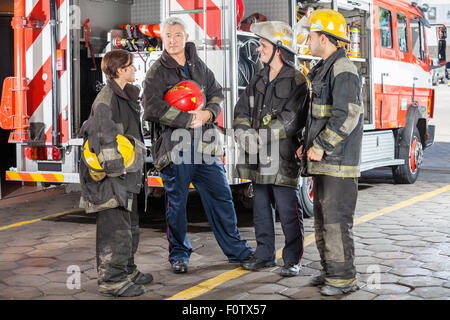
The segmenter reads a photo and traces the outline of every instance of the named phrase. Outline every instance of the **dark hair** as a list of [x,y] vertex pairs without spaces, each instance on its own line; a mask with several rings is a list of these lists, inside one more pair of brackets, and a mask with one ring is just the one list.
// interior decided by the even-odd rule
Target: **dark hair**
[[108,79],[114,79],[118,77],[117,72],[118,68],[124,68],[130,65],[133,61],[133,55],[129,51],[121,49],[116,49],[106,53],[101,62],[101,69]]
[[328,38],[331,43],[337,47],[339,46],[338,41],[338,39],[331,35],[325,32],[318,31],[319,35],[324,35]]

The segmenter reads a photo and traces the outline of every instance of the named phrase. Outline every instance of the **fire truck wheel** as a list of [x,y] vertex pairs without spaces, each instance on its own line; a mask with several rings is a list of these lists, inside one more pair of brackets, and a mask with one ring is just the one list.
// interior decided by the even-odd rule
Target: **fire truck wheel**
[[299,179],[299,195],[301,203],[303,210],[303,215],[305,218],[309,218],[314,216],[313,207],[313,181],[312,177],[303,177]]
[[402,184],[413,184],[417,179],[419,174],[420,168],[423,158],[423,147],[418,128],[414,126],[414,130],[409,143],[409,149],[404,149],[400,148],[398,157],[405,160],[405,164],[393,167],[393,176],[395,183]]

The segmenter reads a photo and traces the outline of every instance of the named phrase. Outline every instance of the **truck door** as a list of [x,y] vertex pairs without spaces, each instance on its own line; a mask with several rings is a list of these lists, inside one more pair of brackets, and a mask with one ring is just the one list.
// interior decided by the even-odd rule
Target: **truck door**
[[[404,68],[405,71],[410,69],[412,56],[410,48],[410,35],[407,16],[404,12],[397,11],[395,15],[396,21],[395,25],[396,27],[396,38],[394,42],[394,46],[398,54],[398,60]],[[398,87],[398,97],[397,112],[398,116],[396,120],[396,125],[393,127],[404,127],[408,105],[412,102],[411,88],[406,81],[403,85]],[[403,77],[410,77],[410,75],[403,73],[402,74]]]
[[374,6],[375,30],[374,29],[375,57],[374,61],[375,97],[375,128],[391,128],[395,122],[397,115],[398,93],[395,84],[392,80],[401,72],[397,63],[398,58],[397,53],[394,47],[393,11],[391,8]]
[[424,25],[420,20],[413,18],[410,19],[411,36],[411,51],[412,49],[411,64],[415,67],[413,79],[409,80],[413,85],[414,89],[411,89],[411,99],[414,97],[418,104],[423,106],[427,106],[427,99],[428,99],[430,83],[427,82],[430,80],[429,67],[429,58],[426,41]]

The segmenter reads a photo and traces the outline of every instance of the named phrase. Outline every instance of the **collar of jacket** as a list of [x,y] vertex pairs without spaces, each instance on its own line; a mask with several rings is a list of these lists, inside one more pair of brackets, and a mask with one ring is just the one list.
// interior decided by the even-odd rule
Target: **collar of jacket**
[[[161,57],[161,62],[164,67],[171,68],[177,68],[180,66],[176,60],[170,56],[170,54],[165,50],[164,50]],[[190,42],[187,42],[185,46],[185,50],[186,60],[190,62],[194,60],[198,57],[196,48],[194,43]]]
[[108,80],[107,82],[108,86],[112,89],[114,93],[122,98],[130,101],[135,103],[139,103],[137,102],[139,95],[139,89],[135,86],[130,84],[126,84],[124,88],[122,90],[120,87],[114,80]]
[[347,54],[344,47],[340,47],[340,48],[325,60],[320,60],[320,62],[315,66],[310,71],[307,76],[310,81],[314,80],[322,79],[327,73],[336,60],[347,55]]
[[[283,63],[283,65],[279,73],[273,81],[277,79],[285,78],[290,77],[294,77],[295,75],[295,70],[294,68],[287,65],[288,64]],[[258,75],[264,79],[264,83],[268,83],[268,71],[269,65],[265,64],[264,68],[258,72]]]

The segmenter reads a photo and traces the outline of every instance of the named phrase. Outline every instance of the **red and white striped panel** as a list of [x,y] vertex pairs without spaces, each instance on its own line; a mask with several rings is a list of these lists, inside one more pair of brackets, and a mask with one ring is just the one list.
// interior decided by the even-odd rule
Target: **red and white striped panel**
[[[51,143],[52,118],[52,87],[51,54],[51,34],[49,22],[50,14],[50,6],[48,0],[26,0],[26,14],[29,21],[34,21],[39,20],[43,22],[43,28],[26,29],[26,75],[29,80],[29,87],[27,99],[29,119],[30,123],[45,123],[45,139],[47,143]],[[69,4],[69,0],[56,0],[58,25],[57,30],[57,35],[58,49],[67,50],[67,12]],[[61,70],[58,74],[58,79],[59,101],[60,111],[68,109],[69,72]],[[68,142],[68,120],[63,118],[60,112],[59,119],[59,124],[61,132],[60,140],[63,144]]]
[[[220,9],[222,0],[206,0],[207,13],[206,24],[207,36],[209,40],[216,39],[216,44],[220,49],[222,46],[222,14]],[[190,19],[186,22],[190,38],[203,39],[204,31],[204,18],[203,13],[199,13],[193,14],[189,14]],[[170,11],[193,10],[199,10],[203,9],[204,0],[170,0]]]

